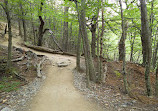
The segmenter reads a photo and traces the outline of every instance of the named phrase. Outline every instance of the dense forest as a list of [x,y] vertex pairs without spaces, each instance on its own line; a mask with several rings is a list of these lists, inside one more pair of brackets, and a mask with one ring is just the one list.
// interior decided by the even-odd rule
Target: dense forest
[[117,63],[118,61],[122,69],[118,71],[113,72],[118,76],[122,75],[123,83],[123,92],[126,94],[132,95],[131,91],[132,91],[129,77],[132,72],[129,71],[128,68],[129,63],[138,65],[138,67],[144,67],[143,77],[145,84],[145,94],[150,97],[153,96],[157,99],[158,93],[158,66],[157,62],[158,40],[158,25],[157,27],[158,19],[158,1],[156,0],[0,0],[0,14],[1,12],[0,20],[7,23],[4,30],[1,30],[1,39],[5,38],[5,36],[8,32],[8,43],[7,66],[9,70],[12,66],[12,41],[14,33],[12,29],[13,27],[18,29],[18,35],[24,40],[23,45],[37,49],[42,51],[44,46],[53,50],[66,55],[75,56],[76,58],[76,68],[78,71],[82,71],[81,56],[84,56],[85,63],[86,69],[86,86],[90,87],[91,82],[99,84],[105,84],[108,76],[108,67],[106,63],[115,61]]

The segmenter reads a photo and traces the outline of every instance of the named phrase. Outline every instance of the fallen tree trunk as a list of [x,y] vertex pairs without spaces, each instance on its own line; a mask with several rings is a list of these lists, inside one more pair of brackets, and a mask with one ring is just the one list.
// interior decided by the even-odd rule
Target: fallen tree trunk
[[24,46],[25,46],[32,49],[43,52],[46,52],[55,54],[60,51],[56,50],[53,50],[49,48],[46,48],[41,46],[37,46],[24,44]]
[[[21,61],[25,59],[25,56],[22,56],[19,58],[11,60],[13,62],[17,62]],[[7,60],[1,60],[0,63],[7,63]]]
[[53,32],[53,30],[52,32],[49,28],[49,33],[50,33],[52,37],[54,42],[60,50],[62,53],[63,51],[62,49],[55,39]]
[[63,55],[74,56],[77,57],[75,56],[77,55],[66,52],[62,52],[57,50],[52,50],[52,49],[39,46],[29,45],[25,44],[23,45],[34,50],[41,51],[41,52],[45,52],[53,54],[58,54]]

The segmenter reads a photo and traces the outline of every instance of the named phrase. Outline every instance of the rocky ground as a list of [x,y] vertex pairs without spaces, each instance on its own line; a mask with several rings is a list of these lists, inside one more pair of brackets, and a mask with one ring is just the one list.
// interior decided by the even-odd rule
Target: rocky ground
[[26,85],[21,87],[18,91],[8,92],[10,93],[1,93],[0,95],[1,97],[0,102],[1,100],[3,104],[0,104],[0,110],[3,111],[21,111],[25,109],[27,105],[27,102],[31,100],[34,95],[36,95],[37,91],[38,92],[43,81],[44,80],[42,80],[38,78],[37,77],[34,81]]

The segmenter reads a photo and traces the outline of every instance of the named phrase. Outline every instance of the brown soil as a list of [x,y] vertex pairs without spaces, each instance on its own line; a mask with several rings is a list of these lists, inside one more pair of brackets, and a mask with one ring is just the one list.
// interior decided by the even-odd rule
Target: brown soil
[[[109,100],[115,100],[120,101],[117,103],[123,103],[126,101],[137,100],[136,104],[132,104],[136,107],[144,110],[149,110],[153,111],[158,110],[158,98],[156,97],[155,96],[155,76],[154,72],[152,72],[150,73],[150,77],[153,94],[153,96],[151,97],[147,97],[146,95],[145,76],[145,68],[138,64],[134,63],[127,62],[126,65],[126,70],[128,81],[129,90],[130,90],[129,94],[127,96],[124,92],[123,75],[121,74],[122,72],[122,62],[115,61],[109,62],[106,61],[108,60],[103,59],[103,65],[104,67],[106,63],[107,68],[107,72],[106,83],[102,85],[96,84],[99,90],[99,92],[96,89],[96,93],[101,97],[102,96],[109,95],[105,93],[99,93],[100,92],[105,92],[109,89],[112,96],[114,97],[108,97]],[[123,109],[126,110],[128,110],[132,108],[127,107]],[[126,98],[126,100],[120,99],[121,98]],[[104,102],[104,107],[106,103],[109,104],[106,102]],[[115,101],[113,104],[117,104]]]
[[[130,88],[130,90],[132,93],[136,93],[140,95],[144,95],[144,96],[146,95],[145,78],[145,68],[138,64],[127,62],[126,65],[126,71],[128,80],[128,84]],[[111,86],[112,87],[116,90],[120,90],[120,92],[123,92],[123,75],[121,74],[122,68],[122,62],[118,62],[115,61],[111,62],[105,62],[105,65],[106,63],[108,68],[107,73],[106,84]],[[151,73],[150,75],[152,88],[154,92],[153,91],[153,95],[155,93],[154,89],[155,83],[155,77],[154,73]]]

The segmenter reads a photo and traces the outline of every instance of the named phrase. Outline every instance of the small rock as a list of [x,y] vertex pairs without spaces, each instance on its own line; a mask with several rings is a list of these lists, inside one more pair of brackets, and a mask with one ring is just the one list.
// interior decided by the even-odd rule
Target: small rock
[[6,107],[1,110],[2,111],[13,111],[13,110],[7,107]]
[[122,94],[118,93],[114,96],[120,96]]
[[42,80],[45,80],[46,78],[46,76],[42,76]]
[[133,99],[132,103],[136,103],[138,101],[134,100]]
[[69,65],[65,62],[59,62],[57,63],[58,67],[65,67]]
[[120,108],[116,111],[122,111],[122,109]]
[[105,104],[105,106],[109,106],[109,104]]
[[127,106],[128,105],[124,104],[120,106],[126,108]]
[[2,101],[2,103],[6,103],[7,101],[7,99],[6,99]]

